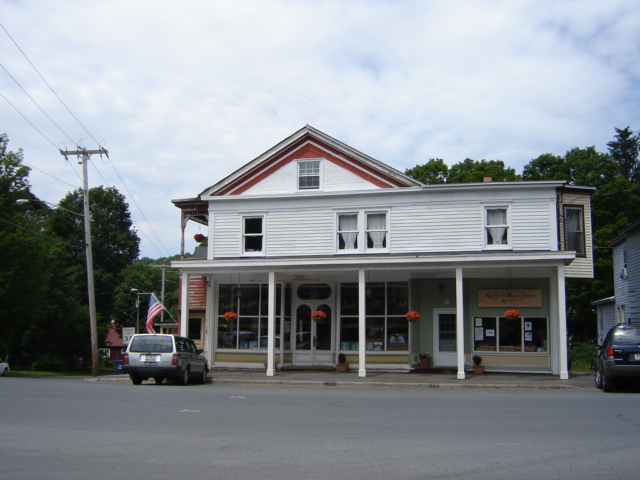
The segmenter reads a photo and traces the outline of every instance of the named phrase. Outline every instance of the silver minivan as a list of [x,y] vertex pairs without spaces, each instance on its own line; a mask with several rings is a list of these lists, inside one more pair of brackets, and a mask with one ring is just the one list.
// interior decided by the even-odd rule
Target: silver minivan
[[188,384],[190,379],[205,384],[209,371],[206,358],[201,355],[203,351],[197,348],[194,342],[188,338],[164,334],[136,334],[131,339],[125,354],[123,369],[124,373],[128,373],[133,384],[140,385],[142,381],[153,378],[156,384],[161,384],[166,378],[175,380],[184,385]]

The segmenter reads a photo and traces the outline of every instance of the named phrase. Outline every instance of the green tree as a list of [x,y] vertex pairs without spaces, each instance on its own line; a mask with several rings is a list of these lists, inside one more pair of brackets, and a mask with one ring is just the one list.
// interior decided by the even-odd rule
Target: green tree
[[425,184],[440,184],[447,183],[449,172],[448,166],[446,164],[443,159],[435,159],[431,158],[426,164],[421,165],[417,165],[411,169],[407,169],[404,173]]
[[500,160],[486,160],[476,161],[468,158],[463,161],[450,167],[447,183],[459,183],[482,182],[485,177],[491,177],[493,181],[516,181],[521,179],[516,173],[515,169],[509,167],[505,167],[504,162]]
[[616,127],[615,130],[616,132],[615,139],[608,143],[609,151],[614,161],[619,165],[619,172],[621,176],[629,180],[633,185],[638,179],[639,171],[638,158],[640,143],[639,137],[631,131],[629,126],[622,130]]

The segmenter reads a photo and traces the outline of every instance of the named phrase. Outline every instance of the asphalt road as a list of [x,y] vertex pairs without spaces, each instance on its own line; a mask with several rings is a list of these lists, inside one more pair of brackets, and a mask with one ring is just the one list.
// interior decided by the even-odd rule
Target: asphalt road
[[640,467],[640,395],[636,392],[605,394],[600,391],[367,388],[222,385],[209,384],[189,386],[95,382],[87,382],[79,378],[0,378],[0,479],[26,479],[245,479],[489,479],[526,478],[598,479],[637,478]]

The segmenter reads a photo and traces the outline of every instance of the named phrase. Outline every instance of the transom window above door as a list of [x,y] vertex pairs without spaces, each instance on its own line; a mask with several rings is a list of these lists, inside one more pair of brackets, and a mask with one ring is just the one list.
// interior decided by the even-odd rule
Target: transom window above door
[[336,233],[337,251],[345,253],[356,253],[368,251],[381,251],[388,250],[388,239],[389,235],[388,224],[388,211],[359,211],[351,212],[337,213],[336,222]]

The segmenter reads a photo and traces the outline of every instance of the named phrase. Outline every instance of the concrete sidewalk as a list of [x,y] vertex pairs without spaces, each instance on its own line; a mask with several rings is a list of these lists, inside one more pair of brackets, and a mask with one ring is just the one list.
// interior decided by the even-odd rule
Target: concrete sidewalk
[[[332,371],[314,371],[310,370],[278,371],[274,377],[267,377],[265,370],[229,370],[215,369],[209,372],[209,379],[212,384],[274,385],[285,386],[321,386],[403,388],[474,388],[497,389],[541,389],[596,390],[592,374],[588,373],[571,374],[569,380],[560,380],[558,376],[536,374],[485,373],[477,376],[468,371],[465,380],[458,380],[455,373],[395,373],[370,371],[365,378],[359,378],[357,372],[339,373]],[[129,381],[128,375],[111,375],[86,379],[90,381]]]

